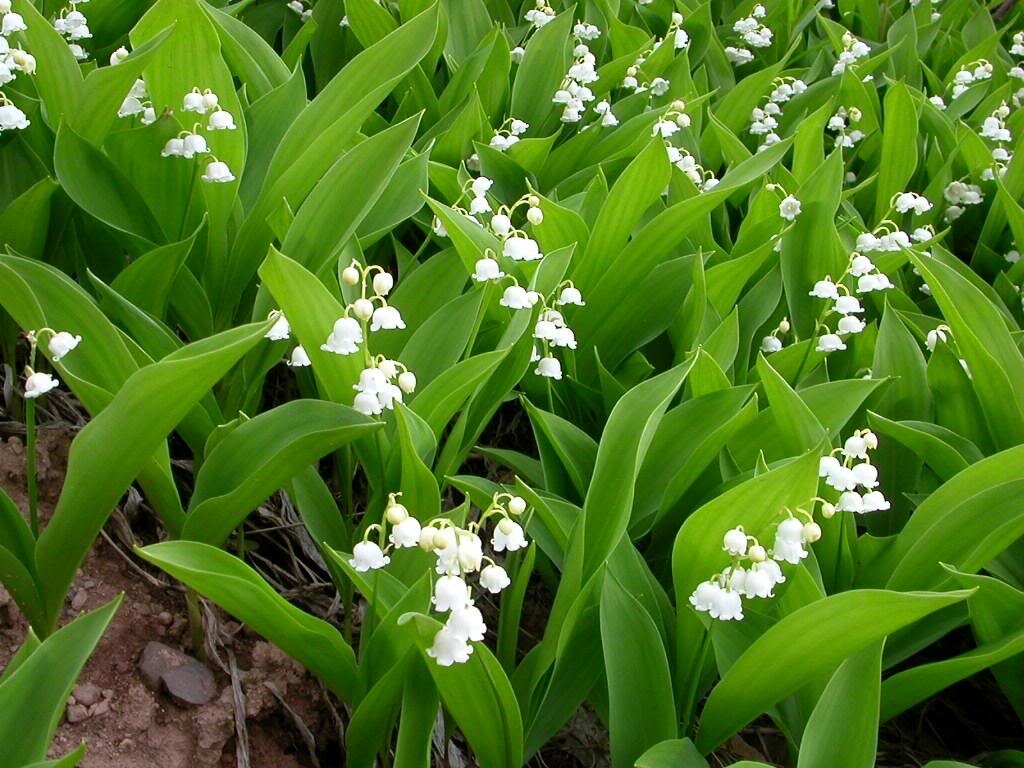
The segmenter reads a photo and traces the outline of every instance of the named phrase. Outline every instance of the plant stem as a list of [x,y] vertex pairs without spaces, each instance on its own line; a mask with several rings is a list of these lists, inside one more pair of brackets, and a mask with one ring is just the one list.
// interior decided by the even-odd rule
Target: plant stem
[[198,594],[192,588],[186,588],[186,600],[191,632],[191,639],[194,653],[197,659],[203,662],[206,661],[205,635]]
[[36,402],[34,398],[28,398],[26,402],[25,416],[26,420],[26,442],[27,488],[31,530],[34,537],[38,537],[39,533],[38,497],[36,462],[36,427],[35,418]]
[[693,735],[693,720],[697,702],[696,702],[698,690],[707,654],[711,644],[711,631],[714,626],[713,622],[710,628],[704,633],[696,662],[693,667],[687,683],[683,704],[684,708],[682,714],[682,724],[685,732]]

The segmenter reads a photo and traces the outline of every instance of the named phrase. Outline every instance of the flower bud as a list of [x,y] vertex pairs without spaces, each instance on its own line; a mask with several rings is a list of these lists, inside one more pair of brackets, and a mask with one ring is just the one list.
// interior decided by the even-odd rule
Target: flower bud
[[781,333],[788,333],[792,329],[788,319],[784,318],[778,325],[778,331]]
[[359,298],[352,305],[355,316],[361,320],[368,320],[372,317],[374,310],[372,302],[367,299]]
[[836,511],[835,507],[832,503],[826,502],[822,504],[821,511],[823,517],[827,519],[831,519],[835,515]]
[[398,378],[398,385],[401,390],[407,394],[414,392],[416,387],[417,382],[415,374],[410,371],[403,371]]
[[819,541],[822,535],[822,531],[819,525],[814,522],[808,522],[803,527],[803,540],[807,543],[813,543]]
[[540,203],[540,198],[536,195],[528,195],[527,200],[529,207],[534,208],[539,207]]
[[397,525],[405,521],[409,516],[407,508],[403,505],[399,503],[393,503],[387,507],[385,514],[387,521],[392,525]]
[[511,514],[516,515],[522,515],[525,511],[527,507],[526,501],[521,497],[517,496],[513,496],[508,502],[507,507]]
[[526,216],[529,222],[534,225],[540,225],[543,221],[544,216],[542,210],[538,207],[532,207],[528,209]]
[[758,544],[749,547],[748,556],[753,562],[764,562],[767,558],[767,553],[764,547]]
[[349,266],[342,271],[342,281],[346,284],[352,286],[357,285],[360,280],[360,272],[355,266]]
[[419,547],[425,551],[432,552],[435,547],[435,541],[437,529],[431,526],[426,526],[421,529],[419,541]]

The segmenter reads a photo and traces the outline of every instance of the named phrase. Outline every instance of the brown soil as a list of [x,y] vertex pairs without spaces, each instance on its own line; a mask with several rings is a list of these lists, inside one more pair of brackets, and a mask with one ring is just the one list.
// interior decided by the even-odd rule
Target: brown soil
[[[224,670],[212,661],[220,693],[212,702],[202,707],[179,708],[165,692],[154,693],[143,684],[136,666],[144,645],[153,640],[191,652],[183,596],[176,587],[143,570],[114,540],[101,536],[81,569],[67,600],[66,620],[102,605],[124,592],[125,600],[80,679],[78,688],[96,686],[100,699],[87,708],[92,714],[77,722],[61,721],[51,755],[65,754],[84,740],[89,747],[81,768],[213,768],[248,765],[252,768],[295,768],[318,765],[316,755],[333,741],[323,694],[319,685],[301,668],[274,647],[246,632],[211,609],[207,613],[219,624]],[[59,494],[72,432],[63,427],[41,429],[38,456],[42,518],[47,519]],[[0,443],[0,485],[25,510],[25,449],[17,436]],[[12,600],[0,589],[0,670],[4,667],[23,640],[27,628]],[[239,750],[236,729],[236,705],[229,674],[228,653],[235,656],[243,699],[246,750]],[[248,751],[248,763],[239,759],[242,751]],[[311,737],[317,745],[311,749],[307,742]]]

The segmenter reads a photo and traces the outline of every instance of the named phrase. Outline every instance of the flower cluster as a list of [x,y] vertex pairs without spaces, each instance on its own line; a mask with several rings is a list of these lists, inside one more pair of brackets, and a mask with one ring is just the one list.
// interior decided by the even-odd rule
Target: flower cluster
[[86,16],[77,7],[89,0],[70,0],[70,11],[67,7],[61,11],[59,16],[54,20],[54,29],[67,40],[69,49],[77,60],[85,60],[89,55],[80,42],[92,37]]
[[[20,47],[12,45],[9,36],[28,30],[22,15],[12,11],[11,0],[0,0],[0,87],[16,79],[18,73],[33,75],[36,69],[36,58]],[[6,130],[23,130],[31,124],[25,113],[0,90],[0,133]]]
[[981,59],[961,67],[954,76],[951,95],[954,100],[967,91],[970,86],[980,81],[992,78],[994,66],[986,60]]
[[47,327],[34,331],[29,331],[26,335],[30,345],[29,365],[25,368],[26,378],[24,389],[24,398],[29,399],[35,399],[59,386],[59,381],[51,374],[43,372],[37,372],[33,370],[36,350],[43,335],[49,336],[47,347],[53,362],[59,361],[76,348],[82,342],[82,337],[66,331],[56,331]]
[[765,103],[760,107],[755,107],[751,113],[751,124],[748,130],[751,134],[760,137],[758,151],[762,151],[779,142],[781,138],[776,131],[783,113],[783,105],[794,96],[804,93],[808,86],[803,80],[790,77],[781,77],[774,80],[772,90],[765,99]]
[[[341,282],[349,287],[360,286],[360,296],[346,306],[344,315],[336,320],[326,340],[320,347],[322,351],[345,356],[362,352],[366,366],[353,388],[356,392],[353,403],[354,409],[368,416],[380,415],[387,409],[393,409],[395,402],[402,402],[405,394],[410,394],[416,389],[416,376],[402,364],[381,355],[373,356],[365,343],[369,334],[384,330],[404,329],[406,326],[398,309],[388,304],[386,297],[394,286],[394,278],[382,268],[376,265],[365,266],[354,260],[341,274]],[[308,364],[308,356],[301,346],[293,350],[288,364],[299,367]],[[282,316],[268,334],[269,338],[288,338]]]
[[1020,57],[1021,60],[1009,69],[1007,73],[1009,77],[1017,80],[1022,81],[1020,87],[1012,94],[1011,99],[1016,107],[1020,107],[1024,102],[1024,32],[1018,32],[1013,35],[1012,42],[1009,52],[1011,56]]
[[858,129],[851,127],[862,120],[862,112],[856,107],[840,107],[827,123],[826,129],[836,134],[834,147],[852,148],[864,138],[864,133]]
[[555,19],[556,13],[547,3],[545,0],[536,0],[535,7],[527,11],[525,15],[525,20],[531,23],[535,29],[539,29]]
[[[355,545],[349,564],[359,573],[386,567],[391,559],[388,553],[399,549],[417,547],[436,556],[435,570],[438,575],[433,587],[431,602],[434,612],[449,615],[426,653],[441,666],[465,663],[473,652],[472,641],[483,641],[487,629],[482,614],[475,606],[474,593],[466,577],[477,573],[477,588],[496,595],[512,583],[504,568],[484,552],[484,539],[488,518],[499,518],[492,528],[489,542],[493,553],[511,552],[528,546],[523,526],[515,519],[522,517],[528,508],[524,498],[497,492],[478,519],[462,526],[447,517],[439,517],[422,525],[398,500],[400,493],[391,493],[382,522],[367,527],[362,541]],[[369,540],[373,533],[378,533],[378,542]]]
[[[670,82],[662,77],[655,77],[649,80],[643,70],[644,65],[649,57],[660,48],[670,36],[672,40],[673,50],[679,50],[687,48],[690,42],[688,34],[682,27],[683,15],[674,11],[665,37],[655,39],[651,46],[639,54],[628,68],[620,87],[626,90],[638,93],[649,92],[652,97],[659,97],[669,92]],[[604,115],[600,107],[606,102],[601,102],[594,110]]]
[[[833,302],[822,314],[823,319],[831,315],[839,315],[835,332],[831,331],[829,326],[819,320],[817,329],[825,331],[818,338],[816,351],[828,353],[847,349],[843,337],[862,332],[867,325],[858,315],[865,313],[859,300],[842,281],[848,277],[856,279],[856,292],[861,294],[889,289],[893,287],[887,276],[879,271],[870,259],[862,253],[854,251],[851,256],[848,268],[837,282],[829,276],[816,282],[809,295]],[[858,237],[858,247],[865,237],[877,238],[871,233]]]
[[726,621],[743,619],[743,599],[773,598],[775,586],[786,581],[780,562],[797,564],[808,555],[804,545],[821,539],[821,530],[810,512],[800,508],[795,512],[807,519],[803,522],[786,509],[784,518],[775,527],[774,546],[768,551],[756,537],[747,534],[742,525],[728,530],[723,537],[723,551],[732,559],[729,566],[697,585],[689,600],[696,611],[708,613],[711,618]]
[[[118,117],[125,118],[139,116],[141,125],[149,125],[157,121],[157,114],[149,98],[145,81],[139,77],[134,83],[118,110]],[[115,59],[117,50],[111,58],[112,64],[120,63],[120,58]],[[128,55],[126,50],[124,55]]]
[[945,211],[945,217],[947,221],[952,222],[962,216],[968,206],[981,204],[984,200],[983,192],[979,186],[959,181],[953,181],[944,188],[943,196],[949,205]]
[[[772,30],[765,25],[762,21],[766,15],[766,8],[758,2],[753,8],[750,15],[740,19],[733,24],[733,31],[741,37],[744,44],[752,48],[765,48],[771,46],[773,37]],[[726,46],[725,52],[728,59],[735,65],[743,65],[753,60],[754,56],[753,52],[746,47]]]
[[933,205],[926,197],[917,193],[908,191],[894,195],[891,202],[891,206],[898,212],[902,214],[923,215],[932,209]]
[[506,151],[507,149],[520,141],[520,137],[529,129],[529,124],[521,120],[513,118],[509,118],[496,130],[488,145],[500,152]]
[[877,468],[871,464],[869,453],[878,447],[878,439],[869,429],[855,431],[844,443],[842,447],[821,458],[819,465],[819,477],[823,478],[826,485],[840,494],[836,503],[826,503],[823,507],[823,513],[827,518],[838,512],[852,512],[858,514],[888,510],[891,505],[879,489]]
[[1010,114],[1010,109],[1004,100],[984,121],[979,131],[980,137],[996,144],[992,150],[993,166],[983,170],[981,176],[982,180],[992,180],[997,176],[1001,178],[1005,175],[1009,163],[1012,159],[1012,152],[1004,145],[1012,142],[1012,135],[1006,124],[1006,119]]
[[[212,154],[206,137],[200,133],[203,125],[195,123],[191,130],[183,131],[168,141],[160,154],[164,157],[180,157],[186,159],[192,159],[198,155],[207,156],[207,164],[201,180],[210,183],[228,183],[234,181],[235,177],[226,163],[220,161]],[[237,129],[232,114],[220,107],[218,96],[208,88],[202,91],[195,86],[183,99],[183,111],[205,116],[209,113],[205,130],[209,132],[232,131]]]
[[301,0],[289,0],[286,5],[286,7],[298,15],[301,21],[304,22],[308,21],[312,16],[313,12],[312,8],[307,8]]
[[[591,25],[577,24],[573,54],[574,60],[560,86],[552,98],[552,102],[563,107],[561,122],[574,123],[581,121],[587,104],[595,100],[594,94],[588,86],[598,81],[599,77],[596,71],[596,58],[585,43],[600,35],[600,31]],[[580,37],[578,31],[583,31],[586,37]]]
[[841,75],[845,71],[847,67],[852,65],[860,59],[865,58],[871,54],[870,47],[847,30],[842,37],[843,50],[839,53],[837,63],[833,66],[832,73],[833,76]]
[[779,337],[787,333],[791,330],[791,326],[787,318],[783,318],[772,332],[767,336],[763,337],[760,347],[760,351],[765,354],[771,354],[782,350],[784,345],[782,341]]

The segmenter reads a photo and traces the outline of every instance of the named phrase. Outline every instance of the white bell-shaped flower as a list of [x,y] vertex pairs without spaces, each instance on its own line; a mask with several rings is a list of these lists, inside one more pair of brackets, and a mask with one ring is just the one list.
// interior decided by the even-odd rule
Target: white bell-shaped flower
[[133,96],[129,95],[123,101],[117,113],[118,117],[122,118],[129,117],[143,113],[145,108],[139,99]]
[[13,12],[8,12],[2,15],[2,21],[0,21],[0,35],[4,36],[8,36],[13,33],[27,30],[27,26],[23,18],[20,14]]
[[874,490],[863,495],[862,500],[862,512],[865,513],[879,511],[884,511],[890,509],[890,504],[880,491]]
[[447,574],[440,577],[436,582],[432,602],[436,611],[445,612],[460,608],[465,608],[473,605],[468,585],[462,578],[456,575]]
[[392,306],[382,306],[375,309],[373,313],[370,328],[371,332],[382,330],[405,329],[406,326],[398,309]]
[[774,336],[769,335],[763,338],[760,347],[761,352],[765,354],[771,354],[779,351],[783,348],[783,344],[781,340]]
[[867,460],[867,452],[869,448],[867,439],[862,435],[853,435],[845,440],[842,450],[843,455],[849,458],[855,458],[863,460]]
[[452,629],[445,625],[435,636],[432,646],[426,650],[426,654],[435,660],[439,666],[448,667],[454,664],[467,662],[474,649],[466,640],[459,638]]
[[37,398],[46,393],[59,386],[59,381],[53,376],[47,373],[36,372],[28,376],[25,383],[24,398],[31,399]]
[[311,362],[304,348],[300,345],[293,349],[287,361],[287,365],[291,367],[307,367],[311,366]]
[[485,567],[481,570],[479,579],[482,587],[493,594],[497,594],[510,585],[511,581],[505,569],[498,565],[494,564]]
[[865,312],[859,300],[855,296],[843,295],[837,298],[834,308],[835,312],[845,315],[854,314],[859,314]]
[[794,518],[788,518],[779,524],[776,533],[772,555],[774,559],[798,565],[801,560],[807,557],[807,552],[804,548],[803,533],[803,526],[800,521]]
[[184,142],[182,138],[174,137],[168,140],[161,152],[161,157],[182,157],[184,152]]
[[155,109],[151,106],[146,106],[143,111],[142,115],[140,118],[140,123],[145,126],[151,125],[157,121],[158,117]]
[[740,593],[729,589],[720,589],[714,596],[709,610],[709,614],[712,618],[725,621],[730,620],[743,620],[743,609]]
[[375,295],[380,296],[388,296],[394,285],[394,278],[389,272],[377,272],[372,279],[372,285]]
[[382,568],[390,562],[390,558],[384,554],[379,545],[370,541],[363,541],[356,544],[353,550],[353,555],[348,562],[356,571],[361,572]]
[[69,332],[61,331],[51,336],[48,342],[48,348],[54,361],[59,361],[78,346],[82,339],[81,335],[73,335]]
[[236,126],[232,115],[228,112],[224,110],[219,109],[211,113],[208,122],[208,130],[236,130]]
[[939,343],[945,343],[947,340],[947,336],[943,328],[939,327],[928,332],[926,338],[926,346],[929,352],[933,352]]
[[393,410],[396,402],[403,402],[403,392],[399,387],[392,383],[388,383],[376,394],[382,406],[389,410]]
[[819,460],[819,466],[818,475],[823,478],[828,476],[842,466],[840,462],[832,455],[821,456]]
[[850,274],[855,277],[860,277],[871,273],[875,271],[875,265],[868,257],[858,254],[851,259]]
[[844,350],[847,348],[839,335],[831,333],[826,333],[819,337],[816,347],[816,351],[827,353]]
[[373,394],[361,392],[356,394],[352,407],[358,412],[368,416],[374,416],[383,413],[383,406],[377,394]]
[[415,517],[410,516],[401,522],[393,526],[389,536],[389,541],[397,548],[410,548],[417,547],[419,543],[421,531],[421,525]]
[[857,293],[863,293],[885,290],[894,287],[890,280],[884,273],[862,275],[858,280]]
[[746,554],[748,542],[746,534],[738,528],[728,530],[723,538],[723,548],[728,554],[736,556],[742,556]]
[[561,291],[558,298],[554,303],[561,306],[567,305],[586,306],[581,293],[575,286],[566,286]]
[[813,288],[808,294],[818,298],[827,299],[832,299],[834,300],[839,298],[839,294],[837,285],[827,278],[816,282]]
[[473,533],[465,532],[460,532],[457,537],[457,555],[460,573],[469,573],[480,570],[483,560],[483,543],[479,536]]
[[521,237],[513,235],[505,240],[503,246],[503,255],[516,261],[535,261],[541,259],[543,255],[540,251],[537,242],[531,238]]
[[705,612],[709,612],[712,606],[716,604],[718,599],[718,595],[722,590],[721,586],[715,581],[704,581],[699,584],[689,598],[690,604],[698,611]]
[[853,466],[851,470],[853,477],[857,484],[870,490],[878,486],[878,475],[877,468],[872,465],[865,462]]
[[126,59],[130,54],[129,50],[125,47],[121,46],[114,51],[111,55],[109,61],[110,65],[117,65]]
[[326,342],[321,346],[321,350],[336,354],[345,355],[356,353],[364,339],[361,325],[356,319],[347,316],[338,319],[334,324],[333,329]]
[[835,506],[836,512],[851,512],[861,514],[864,512],[863,498],[858,492],[851,490],[842,493]]
[[281,340],[285,340],[289,338],[291,333],[290,325],[285,315],[280,313],[269,331],[265,334],[265,338],[274,341]]
[[801,212],[801,203],[794,195],[789,195],[781,201],[779,208],[780,216],[790,222],[794,221]]
[[505,276],[505,273],[501,271],[498,263],[494,258],[486,257],[476,261],[475,266],[475,270],[472,276],[475,281],[481,282],[498,279]]
[[469,211],[470,215],[477,215],[491,212],[493,209],[489,202],[485,196],[478,197],[474,197],[470,202]]
[[866,328],[866,322],[854,315],[845,315],[837,322],[837,333],[841,335],[854,334],[860,333]]
[[513,551],[524,548],[528,545],[523,529],[518,523],[508,518],[503,518],[495,528],[492,536],[491,543],[495,551],[500,552],[507,550]]
[[530,309],[533,305],[527,290],[517,285],[506,287],[499,304],[514,310],[523,309]]
[[571,328],[563,326],[557,328],[551,341],[553,347],[559,347],[573,349],[577,349],[577,343],[575,335]]
[[474,606],[453,609],[446,623],[446,627],[451,630],[453,635],[465,641],[483,641],[487,628],[480,610]]
[[382,391],[388,383],[388,378],[385,372],[377,367],[371,367],[363,370],[360,374],[359,381],[352,387],[357,391],[372,394],[376,394]]
[[204,173],[201,177],[203,181],[210,183],[227,183],[235,181],[235,177],[231,172],[227,164],[221,161],[214,160],[208,164]]
[[562,376],[562,369],[558,358],[547,356],[540,359],[534,373],[540,376],[557,380],[561,380]]
[[186,93],[183,99],[183,111],[204,114],[207,110],[203,95],[195,88],[192,92]]
[[512,224],[511,220],[507,215],[499,213],[494,215],[491,219],[489,225],[493,232],[500,237],[505,237],[512,231]]
[[552,341],[558,330],[558,326],[552,321],[545,319],[540,319],[535,326],[533,336],[538,339]]
[[198,154],[206,154],[208,151],[208,145],[205,137],[200,134],[194,133],[187,133],[182,139],[182,156],[186,159],[191,159]]

